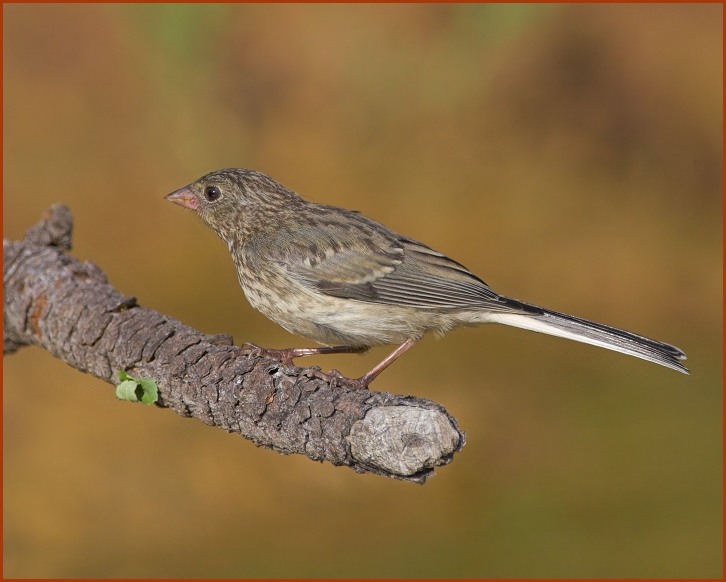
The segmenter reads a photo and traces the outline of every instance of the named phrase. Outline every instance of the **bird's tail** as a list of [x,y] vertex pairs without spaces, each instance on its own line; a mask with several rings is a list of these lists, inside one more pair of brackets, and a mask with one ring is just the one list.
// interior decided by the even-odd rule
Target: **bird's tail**
[[687,374],[689,370],[680,362],[686,359],[685,353],[677,347],[626,331],[554,311],[527,304],[519,301],[502,297],[501,299],[514,311],[506,311],[488,312],[485,321],[503,324],[561,337],[597,346],[644,359]]

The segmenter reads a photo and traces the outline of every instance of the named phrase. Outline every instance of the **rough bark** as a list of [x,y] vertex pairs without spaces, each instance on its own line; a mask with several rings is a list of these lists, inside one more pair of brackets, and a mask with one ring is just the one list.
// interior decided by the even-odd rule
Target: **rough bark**
[[45,212],[39,223],[28,231],[23,241],[4,241],[4,355],[27,345],[38,345],[74,368],[116,385],[120,369],[133,377],[154,379],[159,389],[158,406],[171,408],[177,413],[241,435],[259,445],[286,454],[296,453],[356,470],[424,484],[433,473],[433,467],[448,464],[465,443],[465,436],[444,408],[429,400],[331,385],[315,375],[316,369],[292,367],[274,359],[243,355],[228,336],[208,336],[172,318],[139,305],[134,297],[126,296],[110,285],[100,268],[90,262],[81,262],[67,254],[71,244],[72,220],[69,209],[57,204]]

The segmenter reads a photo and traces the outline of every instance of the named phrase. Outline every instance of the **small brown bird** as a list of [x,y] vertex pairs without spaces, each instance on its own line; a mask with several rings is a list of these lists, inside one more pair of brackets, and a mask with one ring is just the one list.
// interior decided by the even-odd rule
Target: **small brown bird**
[[357,212],[309,202],[263,173],[245,169],[224,169],[207,174],[191,184],[166,196],[168,200],[194,211],[226,242],[237,269],[240,284],[251,305],[288,331],[314,340],[327,347],[265,350],[250,344],[255,351],[291,361],[294,357],[325,353],[362,352],[375,345],[400,344],[393,352],[360,379],[348,381],[363,388],[428,332],[441,335],[459,326],[499,323],[579,341],[645,359],[687,374],[688,370],[679,362],[687,357],[676,347],[629,332],[500,296],[462,265],[414,239],[398,234]]

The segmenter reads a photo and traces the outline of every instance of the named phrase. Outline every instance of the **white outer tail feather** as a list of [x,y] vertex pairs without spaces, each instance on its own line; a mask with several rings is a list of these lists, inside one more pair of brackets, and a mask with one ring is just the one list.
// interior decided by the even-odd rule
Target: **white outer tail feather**
[[[574,321],[566,317],[544,311],[544,315],[535,315],[501,312],[488,312],[482,319],[483,321],[502,324],[560,337],[600,347],[633,356],[659,364],[683,373],[688,374],[688,370],[673,357],[658,357],[657,353],[650,353],[640,345],[638,350],[630,348],[626,345],[614,341],[593,324],[591,328],[585,320]],[[578,333],[567,328],[582,328],[584,333]],[[620,332],[630,335],[637,341],[638,336],[629,332]],[[686,359],[682,356],[677,359]]]

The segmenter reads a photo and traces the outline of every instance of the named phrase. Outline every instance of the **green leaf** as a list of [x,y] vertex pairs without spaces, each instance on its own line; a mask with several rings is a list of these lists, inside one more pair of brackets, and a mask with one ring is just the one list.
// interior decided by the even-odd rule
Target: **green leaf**
[[116,397],[121,400],[138,401],[136,394],[136,390],[138,385],[135,381],[131,380],[126,380],[116,386]]
[[116,397],[119,399],[148,404],[152,404],[158,400],[158,390],[155,381],[150,378],[137,379],[130,376],[123,371],[118,371],[118,375],[121,383],[116,386]]
[[142,403],[148,404],[152,404],[158,400],[158,392],[156,384],[154,380],[150,378],[145,378],[137,380],[137,381],[143,393],[140,399]]

